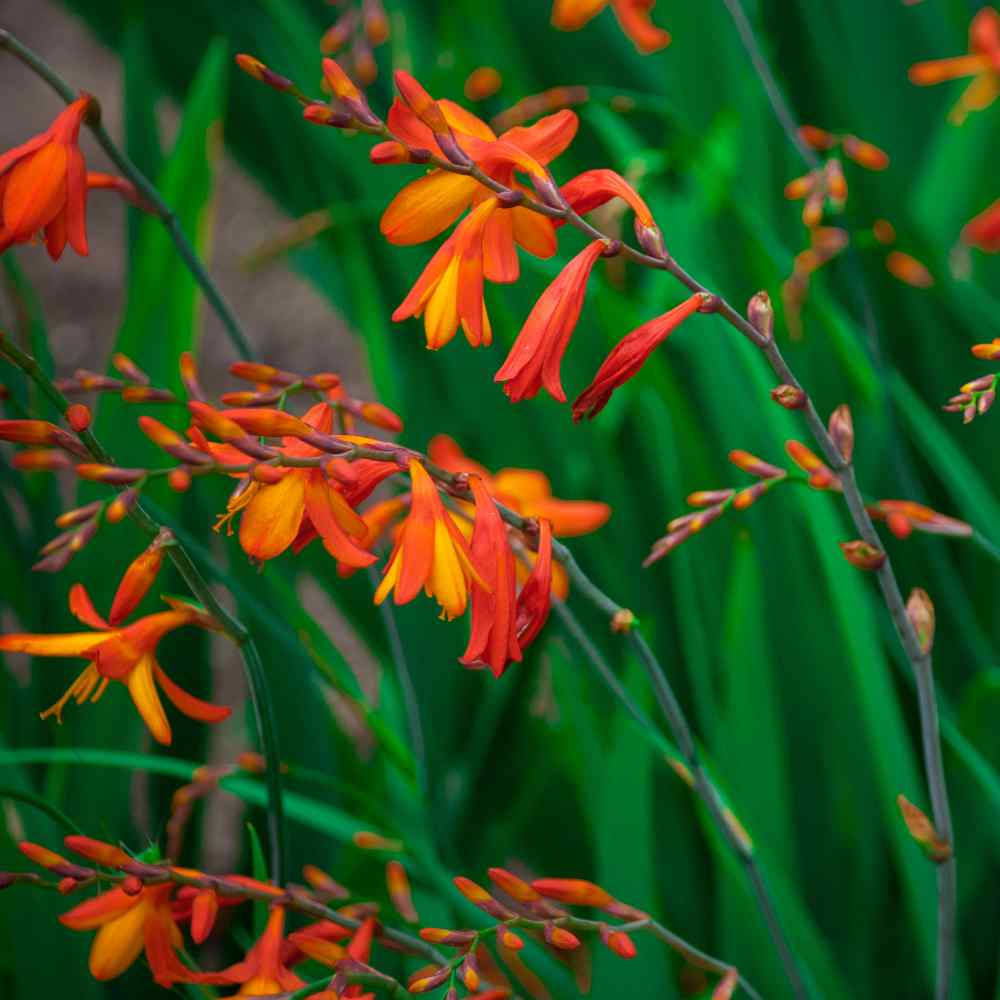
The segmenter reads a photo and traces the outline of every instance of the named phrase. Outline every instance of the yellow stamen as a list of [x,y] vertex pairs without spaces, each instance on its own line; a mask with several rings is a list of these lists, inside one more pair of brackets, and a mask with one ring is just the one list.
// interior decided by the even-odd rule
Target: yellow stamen
[[231,536],[234,531],[232,521],[251,501],[259,490],[261,484],[255,481],[244,480],[231,496],[227,503],[227,508],[225,513],[218,516],[216,522],[213,526],[213,531],[218,532],[225,526],[227,535]]
[[107,685],[107,679],[101,679],[95,664],[91,663],[77,677],[59,700],[40,714],[42,721],[54,714],[58,723],[62,723],[62,711],[70,699],[75,699],[78,705],[84,703],[96,687],[100,688],[93,701],[97,700],[103,692]]

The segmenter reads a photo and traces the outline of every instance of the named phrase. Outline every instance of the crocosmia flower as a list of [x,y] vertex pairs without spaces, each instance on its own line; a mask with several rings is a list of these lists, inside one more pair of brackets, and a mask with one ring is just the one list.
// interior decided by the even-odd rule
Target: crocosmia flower
[[[217,529],[238,514],[240,518],[239,537],[242,548],[253,559],[263,562],[280,555],[290,547],[297,552],[319,535],[325,547],[338,561],[357,569],[374,563],[374,556],[359,546],[358,540],[364,538],[367,530],[363,520],[353,509],[377,484],[370,475],[364,477],[365,495],[351,494],[317,466],[274,470],[277,482],[265,483],[251,479],[243,472],[241,487],[229,502],[226,513],[216,525]],[[242,426],[249,434],[261,430],[261,421],[288,419],[289,415],[281,412],[254,409],[221,411],[222,417]],[[321,434],[328,435],[332,428],[333,410],[326,402],[315,405],[302,416],[301,423]],[[213,443],[196,434],[196,443],[210,451],[219,461],[235,465],[246,464],[248,458],[231,445]],[[296,437],[284,436],[278,450],[289,459],[314,458],[323,454],[320,450]],[[378,466],[383,478],[397,471],[393,463],[368,462],[369,466]],[[198,407],[194,417],[211,423],[215,414]]]
[[456,229],[434,256],[404,301],[392,314],[394,322],[423,314],[428,349],[436,350],[451,341],[460,324],[471,346],[489,345],[492,341],[492,333],[483,297],[484,271],[484,235],[497,206],[497,199],[491,198],[479,205]]
[[176,952],[182,945],[182,937],[171,913],[171,896],[175,887],[169,884],[145,886],[137,895],[130,895],[117,887],[80,904],[58,918],[63,925],[77,931],[97,930],[90,952],[89,965],[91,975],[97,980],[111,980],[123,974],[144,951],[155,981],[164,988],[190,979],[190,972],[178,959]]
[[0,253],[14,244],[29,242],[43,232],[47,249],[53,260],[58,260],[68,242],[79,255],[87,256],[88,248],[85,219],[88,184],[85,160],[78,144],[80,128],[91,104],[90,96],[82,95],[61,112],[47,130],[0,156]]
[[427,595],[435,598],[442,609],[442,616],[450,620],[459,616],[466,610],[471,580],[484,587],[489,586],[474,564],[466,540],[445,508],[431,477],[418,461],[411,460],[409,466],[412,491],[411,508],[397,535],[395,545],[375,596],[378,605],[393,591],[395,604],[404,604],[414,599],[422,588]]
[[[0,637],[0,650],[43,656],[84,658],[90,662],[61,698],[40,716],[44,719],[54,714],[59,722],[65,706],[73,698],[79,705],[88,700],[95,702],[103,696],[111,680],[126,686],[139,713],[154,738],[161,744],[171,743],[171,729],[157,691],[158,686],[175,707],[190,718],[207,723],[217,723],[228,717],[231,711],[228,707],[210,704],[186,692],[169,678],[157,660],[156,649],[163,637],[180,627],[191,625],[211,629],[218,627],[213,619],[200,609],[182,602],[168,600],[172,610],[147,615],[124,627],[114,627],[96,611],[84,586],[78,583],[70,589],[69,606],[72,614],[95,631],[61,634],[11,634]],[[123,578],[113,603],[113,611],[137,605],[152,583],[155,575],[147,571],[148,555],[139,557]]]
[[650,13],[655,6],[656,0],[555,0],[552,13],[552,23],[558,29],[572,31],[582,27],[606,7],[610,5],[623,31],[633,42],[639,51],[646,54],[660,50],[670,44],[671,37],[668,32],[653,25],[650,19]]
[[513,403],[532,398],[543,388],[557,401],[566,402],[566,395],[561,383],[560,372],[562,359],[582,310],[588,278],[596,261],[606,249],[605,241],[595,240],[570,261],[555,280],[546,288],[528,316],[507,358],[494,377],[496,382],[504,383],[504,391]]
[[[445,99],[434,102],[459,149],[493,178],[509,187],[517,187],[516,176],[520,172],[537,182],[547,181],[547,165],[565,150],[576,134],[579,118],[568,109],[543,118],[530,127],[513,127],[498,137],[485,122],[453,102]],[[432,239],[457,221],[466,210],[492,197],[492,193],[472,177],[433,168],[429,173],[405,186],[388,206],[379,226],[388,240],[397,245],[412,245]],[[550,258],[556,251],[555,231],[551,220],[522,206],[494,212],[486,224],[483,237],[485,279],[495,282],[515,282],[520,272],[515,243],[536,256]],[[370,154],[374,163],[408,162],[411,150],[425,150],[444,157],[437,134],[404,100],[396,99],[388,114],[388,128],[399,141],[380,142]]]
[[948,118],[955,124],[961,124],[970,112],[982,110],[992,104],[1000,94],[1000,15],[994,7],[983,7],[972,19],[969,32],[969,51],[968,55],[916,63],[909,70],[910,81],[919,85],[931,85],[961,77],[974,77],[962,95]]

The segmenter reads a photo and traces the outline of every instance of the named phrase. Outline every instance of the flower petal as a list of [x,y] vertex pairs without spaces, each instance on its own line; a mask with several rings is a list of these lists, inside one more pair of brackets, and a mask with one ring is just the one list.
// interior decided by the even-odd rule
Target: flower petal
[[164,745],[169,745],[171,741],[171,730],[156,689],[153,672],[154,662],[152,655],[144,655],[126,677],[125,681],[136,708],[156,741]]
[[516,126],[506,131],[500,138],[518,147],[530,155],[541,164],[546,165],[556,158],[568,147],[575,137],[579,124],[579,118],[573,110],[563,109],[554,114],[543,117],[531,126]]
[[470,204],[479,186],[475,179],[435,170],[425,176],[409,183],[399,192],[384,212],[380,222],[380,230],[390,242],[396,245],[413,245],[432,239],[450,226]]
[[138,897],[129,896],[118,887],[94,897],[86,900],[60,916],[58,921],[68,928],[79,931],[89,931],[101,926],[138,904]]
[[509,210],[513,223],[513,233],[515,241],[528,252],[537,257],[547,260],[557,252],[557,239],[554,225],[550,219],[523,207],[517,207]]
[[101,927],[92,944],[89,961],[90,974],[97,980],[104,981],[116,978],[132,965],[142,950],[144,942],[143,928],[146,917],[146,907],[140,903]]
[[366,523],[347,503],[343,496],[330,485],[319,470],[314,470],[306,481],[305,504],[309,519],[320,535],[328,552],[339,561],[354,568],[364,568],[375,562],[375,556],[358,546],[350,537],[363,538],[367,532]]
[[232,711],[230,707],[213,704],[202,700],[185,691],[172,681],[159,664],[154,660],[153,667],[155,679],[171,703],[183,714],[197,721],[208,723],[218,723],[229,717]]
[[108,634],[87,632],[49,635],[43,634],[12,634],[0,637],[0,651],[23,652],[38,656],[69,657],[85,657],[109,639]]
[[110,627],[107,621],[97,612],[85,587],[82,583],[73,583],[69,593],[69,611],[84,624],[99,630],[108,630]]
[[256,560],[265,561],[278,556],[290,546],[298,534],[304,512],[305,476],[301,470],[293,470],[278,483],[271,485],[263,484],[242,513],[239,532],[240,542],[247,555]]

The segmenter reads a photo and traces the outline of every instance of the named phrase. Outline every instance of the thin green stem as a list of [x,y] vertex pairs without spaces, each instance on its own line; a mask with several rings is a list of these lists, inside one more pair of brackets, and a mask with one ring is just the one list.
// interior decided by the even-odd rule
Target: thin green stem
[[[186,550],[171,534],[171,542],[166,547],[167,554],[193,595],[220,624],[224,632],[240,649],[255,714],[259,744],[266,763],[271,864],[271,877],[281,883],[284,873],[284,824],[279,755],[272,703],[259,653],[248,630],[237,618],[223,608]],[[32,356],[23,351],[6,336],[0,333],[0,352],[35,383],[61,414],[65,415],[69,402],[44,372]],[[151,517],[138,502],[129,511],[130,516],[150,538],[161,537],[167,529]],[[78,433],[79,439],[98,463],[114,465],[114,460],[90,430]]]
[[[242,358],[249,359],[253,353],[246,335],[232,310],[211,278],[185,233],[175,212],[164,200],[157,189],[118,146],[101,123],[98,103],[94,101],[99,113],[87,116],[86,123],[97,141],[118,169],[135,187],[145,202],[167,230],[179,254],[221,322],[231,342]],[[43,80],[68,104],[80,96],[47,62],[8,31],[0,29],[0,48],[8,51]]]

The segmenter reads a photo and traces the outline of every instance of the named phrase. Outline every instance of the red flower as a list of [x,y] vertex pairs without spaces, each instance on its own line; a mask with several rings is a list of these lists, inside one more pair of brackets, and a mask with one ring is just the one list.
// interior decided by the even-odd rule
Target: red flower
[[553,571],[552,554],[552,527],[547,520],[539,519],[539,540],[537,554],[532,570],[518,597],[516,612],[516,635],[522,650],[527,648],[534,640],[546,622],[550,611],[551,603]]
[[590,420],[601,411],[610,399],[614,390],[633,377],[640,369],[652,352],[686,319],[704,305],[705,297],[700,293],[692,296],[683,303],[665,314],[650,321],[629,333],[610,353],[598,371],[592,383],[573,403],[573,419],[578,421],[585,416]]
[[472,583],[472,622],[469,642],[460,662],[467,666],[488,666],[495,677],[500,677],[510,661],[521,662],[522,656],[516,633],[516,576],[515,559],[508,540],[507,529],[483,480],[477,476],[470,476],[469,482],[475,501],[475,521],[471,544],[472,559],[482,569],[487,587]]
[[495,381],[506,383],[503,390],[513,402],[534,397],[543,386],[559,402],[567,401],[560,379],[561,362],[582,309],[588,279],[594,264],[607,247],[604,241],[596,240],[575,256],[542,294],[526,320],[506,360],[495,376]]
[[0,253],[14,244],[29,242],[43,230],[48,253],[53,260],[58,260],[68,242],[78,254],[86,256],[88,252],[85,218],[88,185],[85,159],[78,145],[79,130],[93,100],[87,95],[82,95],[63,110],[46,131],[0,156]]

